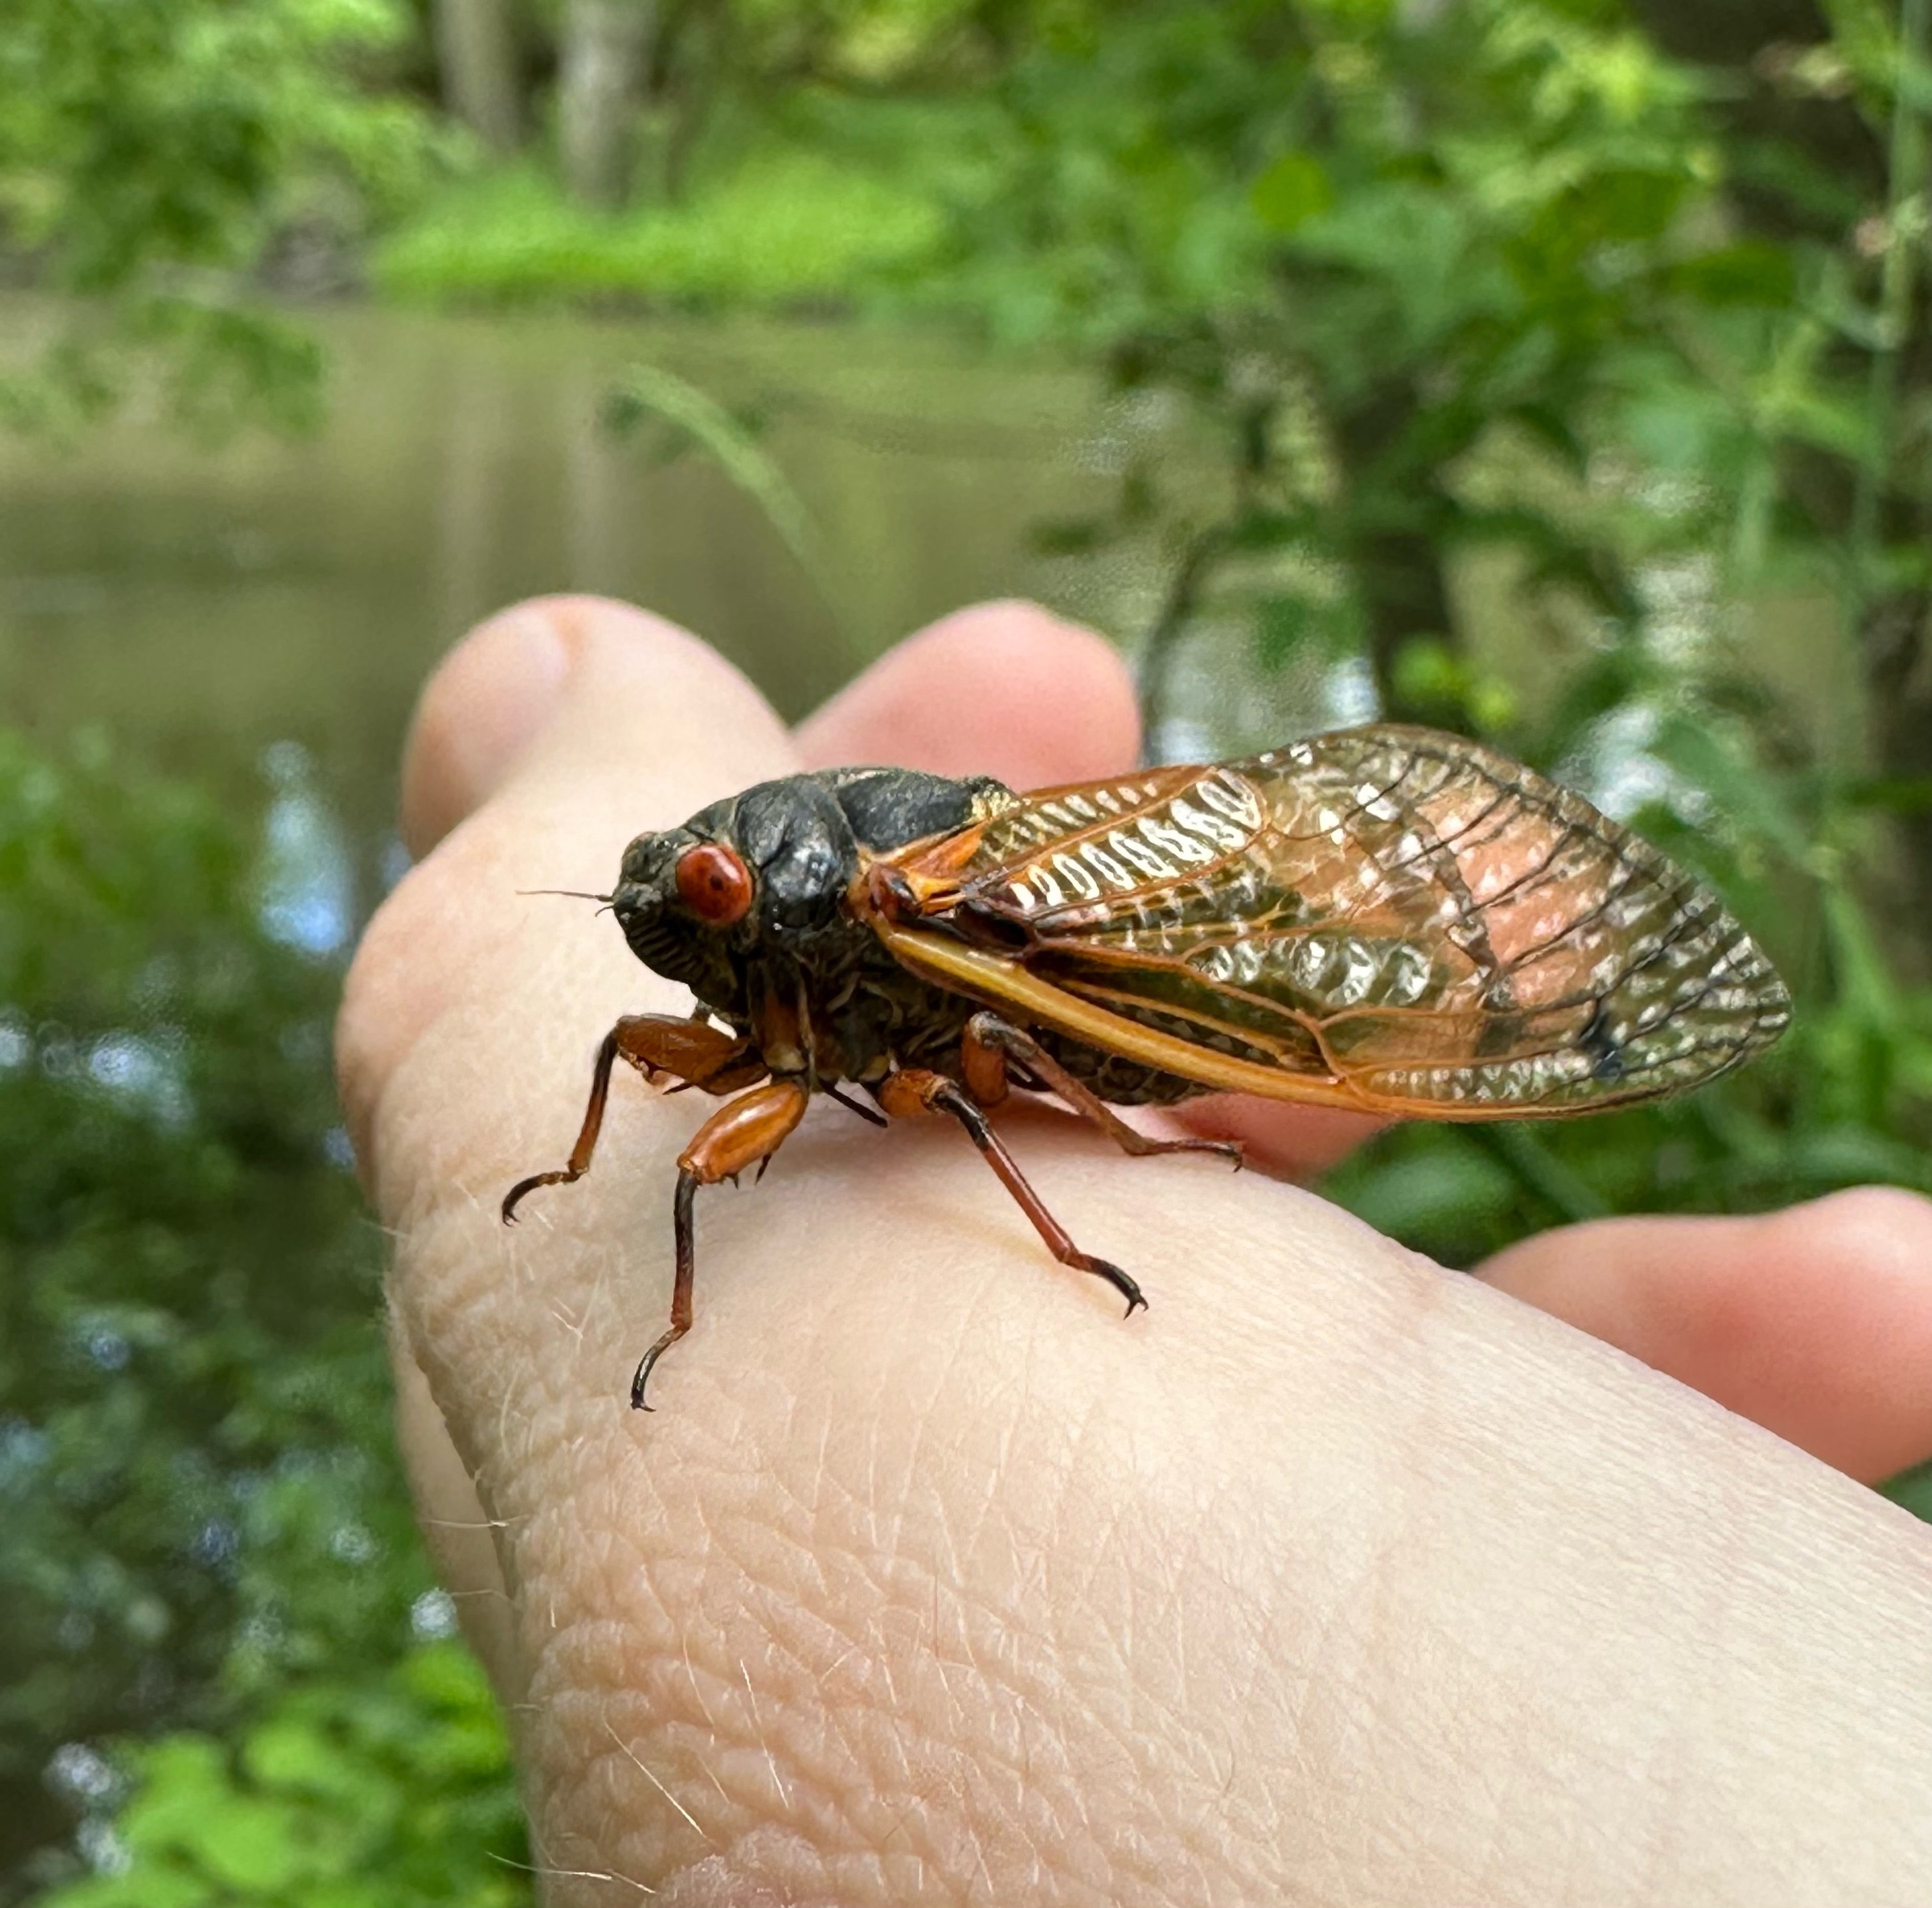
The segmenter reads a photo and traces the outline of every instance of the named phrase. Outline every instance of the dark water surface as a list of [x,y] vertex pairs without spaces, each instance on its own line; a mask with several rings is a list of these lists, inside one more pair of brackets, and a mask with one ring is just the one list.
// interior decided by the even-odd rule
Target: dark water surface
[[[1150,544],[1076,558],[1040,554],[1041,527],[1108,508],[1124,458],[1153,446],[1164,483],[1203,485],[1160,418],[1104,404],[1090,374],[900,330],[737,321],[470,318],[344,308],[311,315],[333,366],[326,428],[304,441],[254,435],[213,452],[159,426],[117,425],[67,451],[0,436],[0,717],[53,736],[94,723],[146,760],[257,799],[270,784],[269,874],[281,931],[320,953],[338,949],[397,866],[392,826],[397,751],[417,688],[438,653],[472,622],[523,596],[562,590],[599,591],[648,604],[717,644],[791,718],[803,713],[898,637],[961,604],[1000,594],[1030,595],[1130,641],[1153,622],[1165,569]],[[1361,668],[1258,670],[1249,614],[1205,604],[1178,660],[1157,752],[1171,759],[1234,752],[1373,712]],[[613,389],[639,363],[670,371],[728,410],[760,419],[758,443],[809,518],[819,557],[815,576],[713,458],[674,454],[662,426],[620,441],[603,424]],[[1534,704],[1578,658],[1516,604],[1508,567],[1478,553],[1458,564],[1458,592],[1472,655]],[[1742,614],[1742,645],[1800,717],[1827,734],[1848,721],[1816,607],[1779,602]],[[45,320],[44,308],[0,300],[0,351]],[[1691,579],[1682,620],[1691,634],[1718,620],[1708,580]],[[1623,808],[1649,788],[1611,765],[1594,792]]]
[[[293,886],[331,890],[290,929],[321,949],[373,899],[393,806],[395,754],[417,688],[437,654],[471,622],[522,596],[563,589],[604,592],[648,604],[717,643],[790,717],[802,714],[897,637],[964,602],[1004,593],[1034,594],[1120,631],[1143,625],[1156,580],[1151,563],[1058,561],[1034,553],[1039,525],[1106,505],[1117,430],[1084,376],[902,333],[762,324],[480,320],[350,309],[316,316],[333,365],[327,425],[308,440],[253,436],[212,452],[162,428],[119,424],[68,450],[0,438],[0,711],[50,736],[96,723],[148,760],[218,782],[268,776],[283,791],[278,826]],[[763,413],[761,444],[809,512],[825,556],[817,584],[745,493],[706,457],[653,455],[662,432],[619,442],[602,426],[605,400],[626,368],[640,361],[670,369],[729,408]],[[32,306],[0,304],[0,340],[33,321]]]

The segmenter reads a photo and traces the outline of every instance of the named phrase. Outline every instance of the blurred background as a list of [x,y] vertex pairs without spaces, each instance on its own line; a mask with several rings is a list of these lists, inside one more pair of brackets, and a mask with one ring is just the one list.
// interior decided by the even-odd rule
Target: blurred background
[[[328,1071],[332,1000],[359,925],[406,863],[392,827],[397,745],[430,662],[471,621],[531,591],[592,589],[646,602],[714,640],[795,716],[918,622],[977,597],[1023,592],[1098,625],[1136,659],[1157,754],[1228,754],[1380,713],[1479,734],[1577,784],[1720,885],[1793,982],[1799,1018],[1771,1058],[1685,1102],[1557,1128],[1398,1131],[1331,1175],[1333,1196],[1454,1265],[1547,1225],[1622,1210],[1754,1209],[1874,1179],[1932,1190],[1932,688],[1925,0],[10,0],[0,43],[0,1900],[93,1904],[514,1903],[531,1886],[502,1729],[413,1532],[392,1438],[376,1309],[384,1241],[355,1193]],[[1888,1487],[1932,1516],[1932,1477]]]

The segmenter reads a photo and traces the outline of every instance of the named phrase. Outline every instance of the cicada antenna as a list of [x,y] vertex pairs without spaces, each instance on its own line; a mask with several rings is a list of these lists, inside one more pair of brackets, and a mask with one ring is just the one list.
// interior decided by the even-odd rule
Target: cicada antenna
[[581,891],[551,890],[515,890],[520,896],[551,896],[588,899],[602,904],[600,912],[610,908],[614,901],[614,895],[601,895]]

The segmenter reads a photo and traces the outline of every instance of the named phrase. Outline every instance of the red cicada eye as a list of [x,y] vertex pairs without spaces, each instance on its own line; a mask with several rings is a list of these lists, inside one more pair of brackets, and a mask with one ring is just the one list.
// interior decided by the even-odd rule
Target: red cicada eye
[[730,847],[706,842],[685,850],[676,863],[675,879],[680,899],[699,918],[713,926],[728,926],[741,920],[750,908],[753,891],[752,878],[742,858]]

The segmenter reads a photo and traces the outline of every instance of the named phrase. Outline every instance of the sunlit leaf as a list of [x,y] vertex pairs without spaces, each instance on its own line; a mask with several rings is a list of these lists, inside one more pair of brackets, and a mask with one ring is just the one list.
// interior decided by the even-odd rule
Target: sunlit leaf
[[1291,233],[1332,206],[1334,194],[1327,170],[1318,158],[1304,152],[1289,152],[1281,154],[1256,178],[1250,190],[1250,200],[1258,216],[1272,231]]

